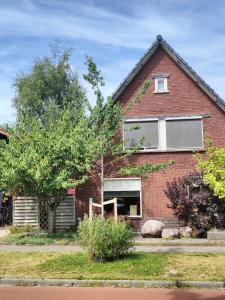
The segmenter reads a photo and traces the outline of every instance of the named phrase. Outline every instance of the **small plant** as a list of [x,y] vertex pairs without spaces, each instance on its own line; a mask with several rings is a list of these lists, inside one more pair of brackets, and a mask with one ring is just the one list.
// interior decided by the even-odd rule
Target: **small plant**
[[28,233],[36,231],[37,229],[33,226],[29,224],[25,225],[17,226],[19,225],[13,225],[9,227],[10,234],[15,234]]
[[79,238],[81,245],[86,249],[93,259],[99,261],[103,261],[117,259],[122,256],[130,252],[134,245],[134,233],[132,229],[123,221],[119,220],[116,222],[111,219],[104,219],[100,217],[96,216],[91,220],[86,216],[79,224],[78,230]]

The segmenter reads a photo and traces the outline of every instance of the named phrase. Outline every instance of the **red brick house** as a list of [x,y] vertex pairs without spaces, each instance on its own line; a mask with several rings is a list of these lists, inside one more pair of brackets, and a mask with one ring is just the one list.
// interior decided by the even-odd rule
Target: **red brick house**
[[[127,142],[125,147],[131,147],[136,144],[141,135],[145,137],[143,148],[139,153],[135,153],[132,157],[131,162],[140,165],[148,162],[159,163],[169,160],[175,160],[176,164],[166,169],[141,178],[109,178],[105,180],[104,187],[105,200],[114,197],[118,197],[118,214],[125,215],[130,218],[139,230],[144,221],[151,218],[164,221],[169,226],[175,226],[177,222],[171,209],[167,207],[168,200],[164,193],[166,182],[194,171],[196,163],[193,157],[193,151],[204,151],[204,138],[211,137],[217,146],[225,146],[225,103],[214,91],[171,47],[160,35],[132,70],[113,95],[113,100],[121,105],[122,109],[126,107],[146,80],[150,80],[151,84],[140,103],[134,104],[124,120],[123,135]],[[97,202],[99,198],[97,183],[90,179],[88,183],[78,189],[76,204],[76,217],[82,217],[84,213],[88,211],[88,198],[92,197]],[[139,131],[130,131],[129,127],[136,125],[141,125]]]

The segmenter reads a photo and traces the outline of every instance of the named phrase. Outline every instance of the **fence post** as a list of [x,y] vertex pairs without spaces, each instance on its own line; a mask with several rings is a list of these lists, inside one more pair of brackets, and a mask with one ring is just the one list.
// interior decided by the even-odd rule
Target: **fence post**
[[117,198],[114,198],[115,202],[114,203],[114,212],[115,220],[117,223],[118,217],[117,204]]
[[89,198],[89,217],[92,221],[92,212],[93,214],[92,209],[92,198]]

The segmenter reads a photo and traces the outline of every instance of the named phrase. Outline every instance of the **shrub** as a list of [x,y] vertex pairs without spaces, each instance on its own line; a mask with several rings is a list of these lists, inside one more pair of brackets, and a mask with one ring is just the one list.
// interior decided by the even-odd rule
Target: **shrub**
[[170,201],[169,207],[173,210],[178,219],[182,221],[187,225],[193,228],[196,236],[201,237],[205,237],[206,231],[213,227],[220,228],[225,228],[225,202],[220,201],[213,193],[203,181],[203,179],[200,173],[194,173],[181,178],[175,179],[171,182],[167,182],[167,188],[164,192]]
[[86,249],[93,259],[100,261],[116,259],[130,252],[134,244],[134,233],[132,229],[123,221],[119,220],[116,222],[111,219],[104,219],[98,216],[96,216],[91,220],[86,216],[79,224],[78,230],[79,238],[81,245]]
[[25,225],[21,225],[19,226],[17,225],[13,225],[9,227],[10,234],[17,234],[24,233],[33,232],[37,230],[35,227],[29,224]]

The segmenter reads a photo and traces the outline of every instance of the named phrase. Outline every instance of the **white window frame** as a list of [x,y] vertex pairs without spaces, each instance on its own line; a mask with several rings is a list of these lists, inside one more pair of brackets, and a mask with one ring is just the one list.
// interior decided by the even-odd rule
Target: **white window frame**
[[[181,117],[175,117],[155,118],[146,118],[128,119],[124,120],[123,125],[123,142],[125,142],[124,125],[125,123],[129,122],[129,123],[133,122],[154,121],[158,121],[158,129],[159,143],[159,147],[154,149],[146,148],[139,150],[138,153],[153,152],[173,152],[192,151],[203,150],[205,149],[204,144],[204,138],[203,121],[203,117],[201,116],[183,116]],[[202,147],[178,148],[167,148],[166,133],[166,121],[169,120],[194,120],[196,119],[200,119],[201,121],[202,135]],[[124,151],[126,151],[125,144],[123,147]]]
[[[140,182],[140,188],[139,190],[135,190],[135,191],[139,191],[140,193],[140,215],[126,215],[126,217],[130,218],[134,218],[138,219],[137,218],[141,219],[143,215],[142,210],[142,181],[140,177],[131,177],[129,178],[105,178],[104,181],[115,181],[113,180],[117,181],[124,180],[122,181],[131,180],[139,180]],[[113,192],[112,190],[111,192]]]
[[[157,76],[159,77],[155,77],[155,89],[154,93],[168,93],[168,81],[167,77],[163,77]],[[159,90],[158,85],[159,80],[163,80],[164,84],[164,90]]]
[[138,151],[139,152],[156,152],[160,151],[160,137],[159,118],[138,118],[136,119],[127,119],[123,121],[122,129],[123,145],[123,150],[126,151],[125,144],[125,131],[124,124],[127,123],[143,122],[147,122],[158,121],[158,141],[159,147],[157,148],[152,148],[154,149],[148,148],[144,148]]
[[[195,116],[191,117],[192,116],[188,117],[171,117],[165,118],[165,124],[167,120],[193,120],[200,119],[201,121],[201,126],[202,134],[201,132],[202,139],[201,141],[202,147],[195,147],[179,148],[167,148],[167,144],[166,147],[167,151],[186,151],[204,150],[204,146],[203,125],[203,118],[200,116]],[[165,130],[165,134],[166,135],[166,132]],[[167,137],[165,136],[165,138]]]

